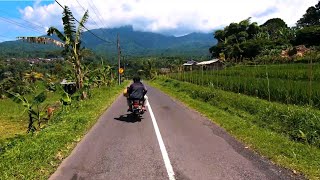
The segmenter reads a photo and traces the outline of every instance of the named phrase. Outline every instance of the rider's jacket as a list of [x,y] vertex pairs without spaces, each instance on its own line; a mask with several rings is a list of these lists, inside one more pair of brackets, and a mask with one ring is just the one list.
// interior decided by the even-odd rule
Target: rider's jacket
[[129,88],[128,87],[129,98],[132,99],[143,99],[145,94],[147,93],[147,90],[145,86],[140,82],[136,82],[132,84],[131,84]]

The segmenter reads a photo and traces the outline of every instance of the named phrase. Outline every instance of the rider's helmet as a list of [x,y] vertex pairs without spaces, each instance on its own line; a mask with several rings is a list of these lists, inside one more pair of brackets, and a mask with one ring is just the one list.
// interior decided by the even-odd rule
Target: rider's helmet
[[139,76],[135,76],[133,79],[134,83],[139,82],[140,82],[140,77]]

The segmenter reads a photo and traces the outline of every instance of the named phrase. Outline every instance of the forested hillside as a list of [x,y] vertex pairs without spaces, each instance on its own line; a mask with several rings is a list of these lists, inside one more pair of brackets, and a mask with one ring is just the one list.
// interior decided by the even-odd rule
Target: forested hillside
[[[113,57],[117,55],[116,42],[118,32],[120,36],[120,43],[123,55],[135,56],[154,55],[173,55],[196,56],[205,56],[209,54],[208,49],[211,45],[216,43],[216,41],[211,33],[192,33],[181,37],[170,36],[149,32],[136,31],[130,26],[110,29],[99,29],[91,30],[91,32],[109,42],[102,41],[87,31],[83,33],[83,46],[90,49],[100,55],[108,57]],[[12,41],[10,42],[6,42],[0,43],[1,53],[0,51],[0,56],[10,57],[14,56],[19,57],[26,57],[30,56],[34,57],[43,56],[46,51],[55,51],[60,49],[51,45],[44,45],[24,43],[17,41]]]

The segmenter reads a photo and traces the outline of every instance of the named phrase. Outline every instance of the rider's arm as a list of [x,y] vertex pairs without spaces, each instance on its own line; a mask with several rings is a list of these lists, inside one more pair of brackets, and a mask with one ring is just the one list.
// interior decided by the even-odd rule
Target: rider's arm
[[132,87],[133,89],[132,85],[133,87],[132,83],[128,88],[127,91],[129,95],[132,93]]
[[145,85],[143,85],[144,89],[144,96],[147,92],[147,87],[146,89]]

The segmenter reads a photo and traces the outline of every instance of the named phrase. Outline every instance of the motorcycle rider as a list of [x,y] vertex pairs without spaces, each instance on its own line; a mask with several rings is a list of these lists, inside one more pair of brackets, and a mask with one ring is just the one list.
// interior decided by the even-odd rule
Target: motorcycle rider
[[140,81],[140,77],[137,76],[133,78],[133,83],[127,89],[128,96],[127,97],[127,103],[129,107],[128,111],[132,111],[131,106],[131,100],[137,99],[142,100],[143,100],[143,106],[142,108],[145,112],[145,108],[146,96],[147,90],[143,83]]

